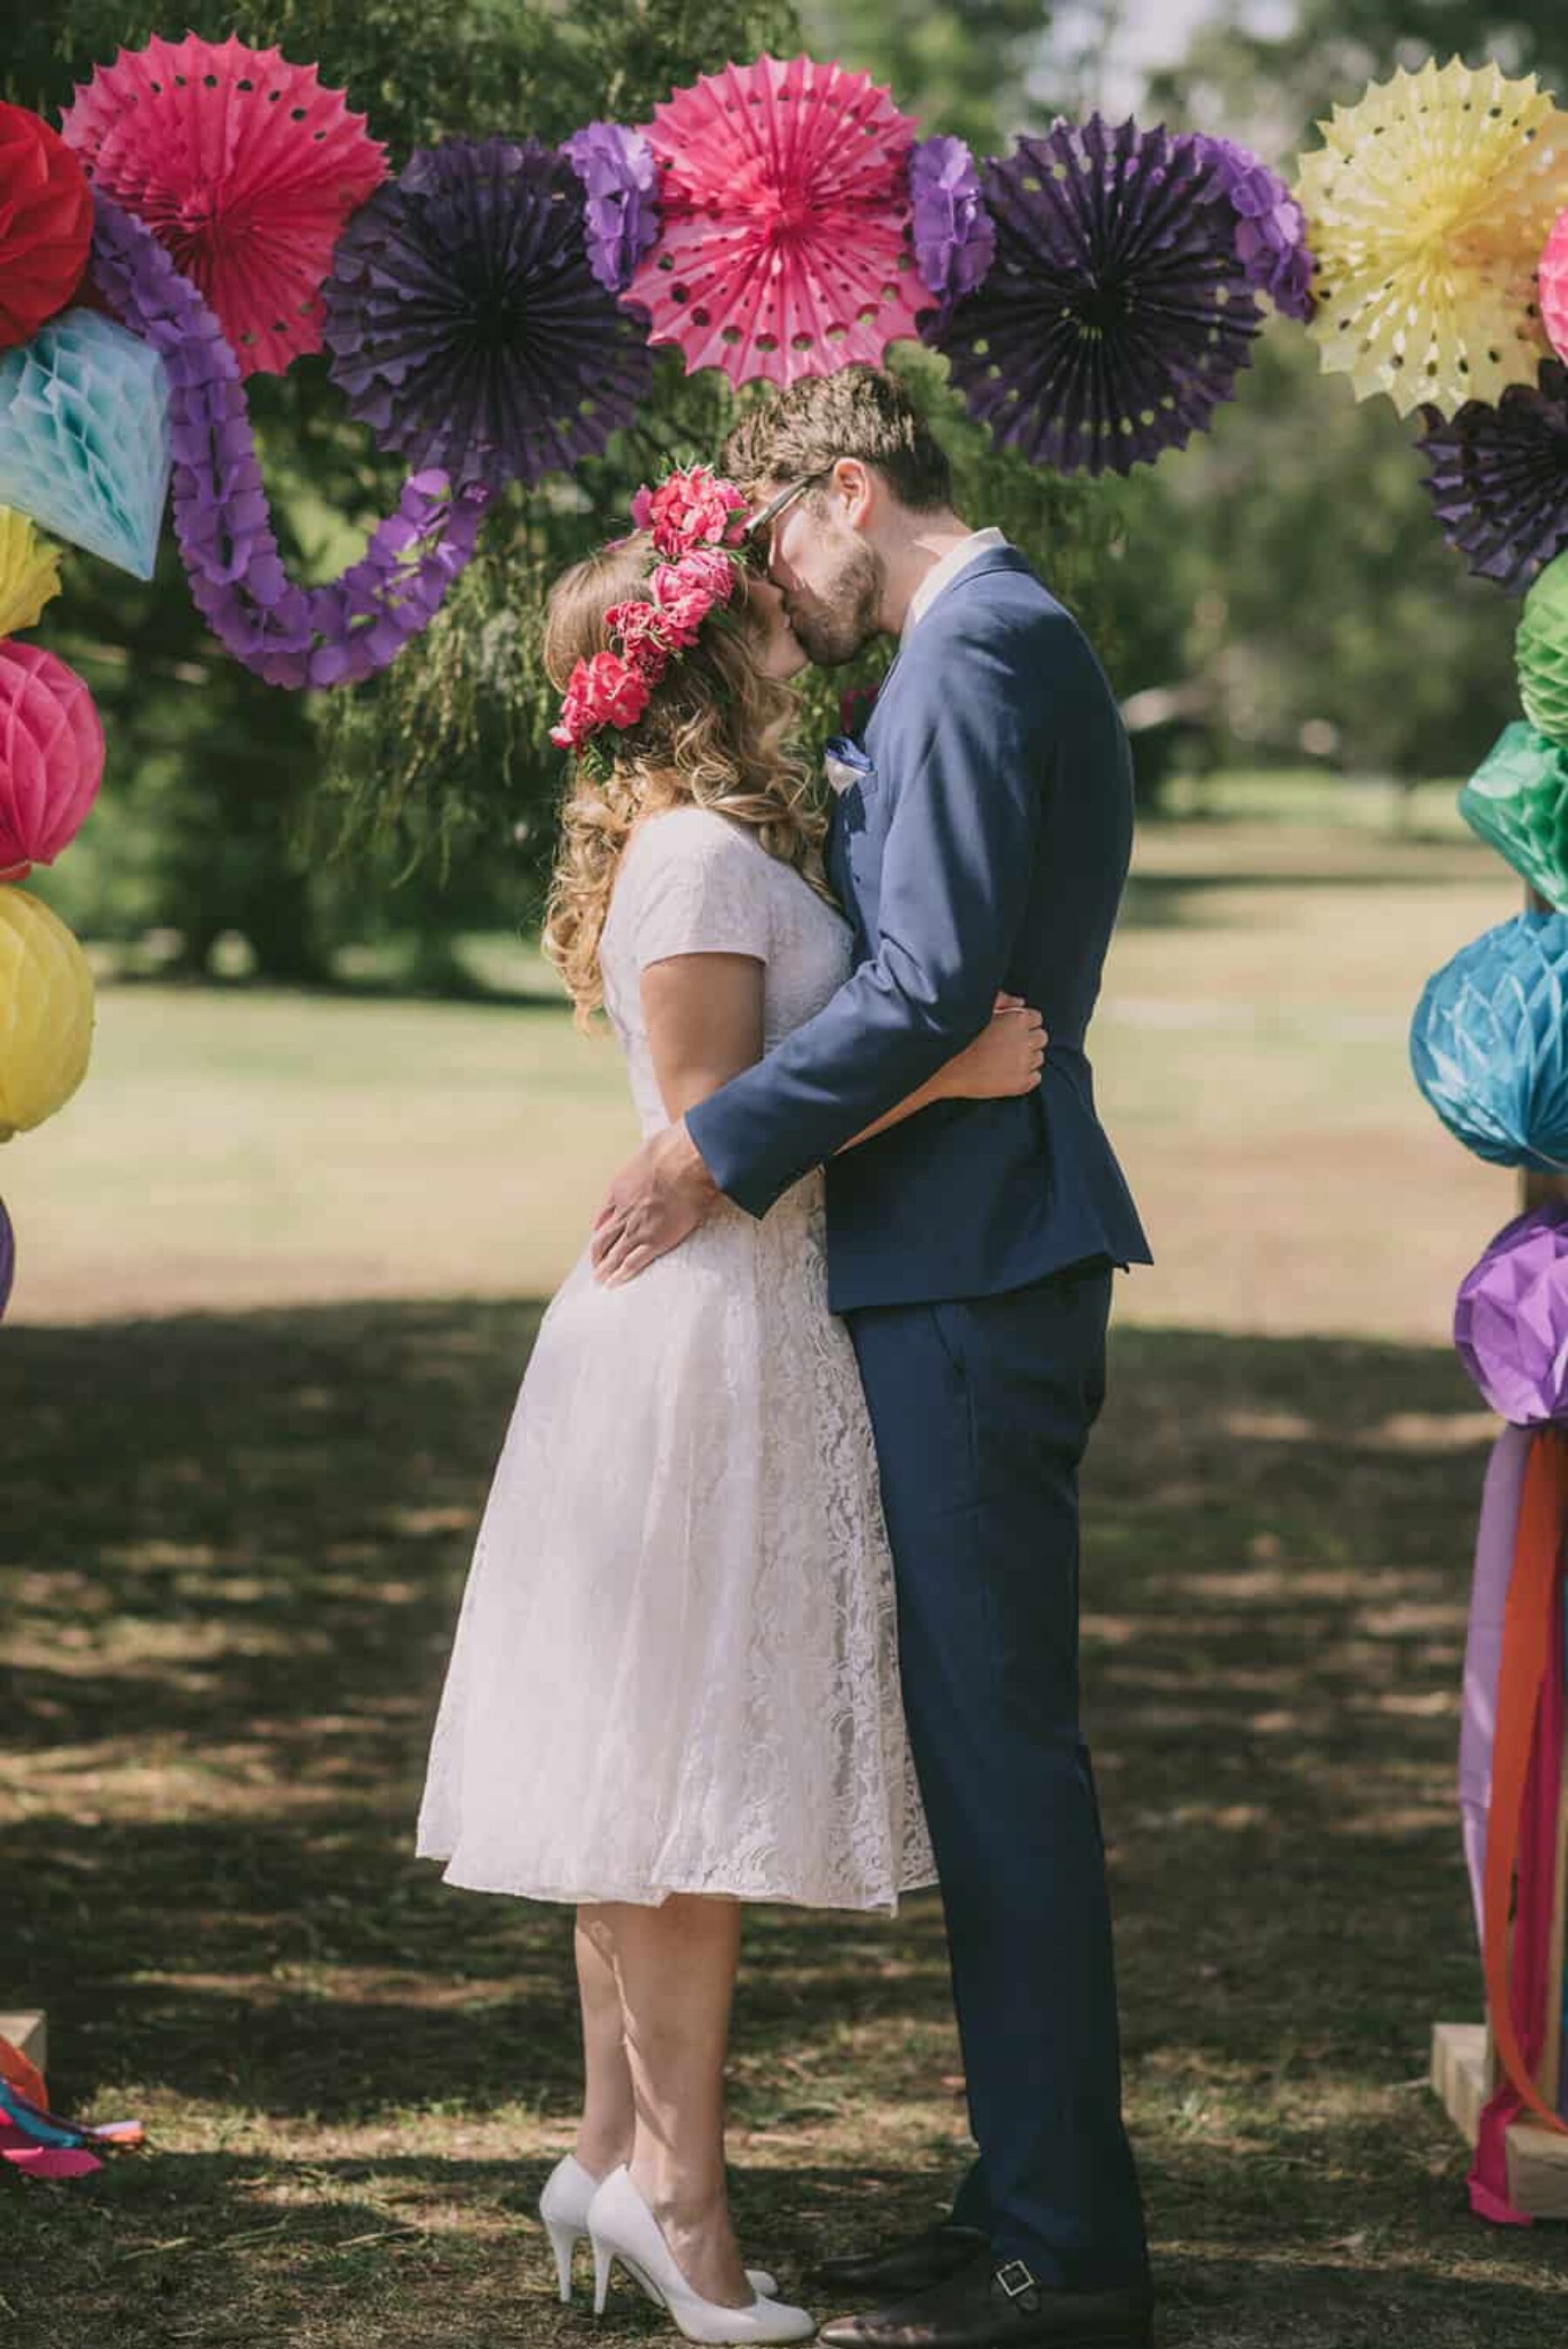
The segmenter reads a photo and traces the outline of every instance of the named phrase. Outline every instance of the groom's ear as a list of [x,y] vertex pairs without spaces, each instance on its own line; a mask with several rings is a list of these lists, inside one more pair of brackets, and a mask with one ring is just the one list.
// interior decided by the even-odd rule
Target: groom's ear
[[851,530],[863,530],[872,518],[876,505],[880,484],[872,468],[860,459],[842,456],[834,461],[826,489],[839,516]]

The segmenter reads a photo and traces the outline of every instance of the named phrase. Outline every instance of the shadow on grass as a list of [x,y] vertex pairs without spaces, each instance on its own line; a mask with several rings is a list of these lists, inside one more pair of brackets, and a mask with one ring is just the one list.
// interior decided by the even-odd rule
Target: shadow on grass
[[[552,2338],[561,2326],[533,2229],[518,2226],[569,2126],[579,2076],[566,1914],[453,1891],[411,1849],[424,1754],[472,1536],[539,1308],[454,1301],[6,1332],[0,1353],[10,1794],[0,1839],[8,1898],[5,1994],[49,2005],[56,2098],[101,2116],[145,2108],[162,2150],[68,2191],[0,2177],[0,2294],[46,2349],[168,2339],[363,2342]],[[1491,2235],[1463,2210],[1464,2152],[1419,2085],[1431,2021],[1480,2010],[1451,1792],[1469,1550],[1490,1426],[1447,1353],[1390,1345],[1138,1330],[1118,1336],[1111,1400],[1091,1455],[1083,1585],[1085,1673],[1117,1898],[1130,2103],[1170,2301],[1166,2341],[1279,2344],[1540,2343],[1565,2291],[1552,2235]],[[960,2111],[939,1908],[924,1897],[888,1922],[754,1911],[736,2035],[737,2199],[749,2240],[783,2267],[877,2225],[922,2222],[950,2177]],[[57,2336],[51,2278],[67,2251],[81,2285]],[[609,2335],[635,2337],[652,2323],[620,2302]]]

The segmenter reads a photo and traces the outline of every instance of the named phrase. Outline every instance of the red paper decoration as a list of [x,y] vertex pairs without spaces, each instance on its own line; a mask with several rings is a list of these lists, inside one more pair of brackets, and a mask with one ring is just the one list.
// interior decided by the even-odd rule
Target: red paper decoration
[[36,114],[15,105],[0,102],[0,350],[26,342],[70,301],[86,267],[92,226],[92,198],[80,163],[65,140]]
[[50,863],[74,838],[98,795],[104,764],[104,734],[87,684],[61,658],[39,647],[13,640],[0,641],[0,880],[23,879],[32,864]]

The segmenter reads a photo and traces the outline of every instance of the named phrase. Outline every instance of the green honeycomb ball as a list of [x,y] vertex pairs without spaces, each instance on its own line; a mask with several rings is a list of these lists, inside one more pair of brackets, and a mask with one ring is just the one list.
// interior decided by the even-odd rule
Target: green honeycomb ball
[[1492,844],[1513,868],[1558,911],[1568,911],[1568,750],[1526,722],[1510,724],[1459,796],[1460,812],[1475,832]]
[[1527,596],[1516,638],[1516,657],[1522,704],[1533,728],[1557,744],[1568,744],[1568,554],[1559,555],[1541,575]]

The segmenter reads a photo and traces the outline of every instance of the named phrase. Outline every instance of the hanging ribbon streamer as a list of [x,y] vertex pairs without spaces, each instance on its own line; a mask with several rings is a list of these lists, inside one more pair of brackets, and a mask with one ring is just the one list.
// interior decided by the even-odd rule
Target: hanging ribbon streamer
[[[1484,1876],[1483,1963],[1491,2028],[1504,2077],[1483,2114],[1470,2184],[1471,2207],[1480,2214],[1502,2222],[1528,2223],[1507,2199],[1506,2133],[1511,2121],[1526,2109],[1553,2132],[1568,2134],[1568,2126],[1542,2095],[1532,2074],[1544,2032],[1547,1958],[1554,1897],[1556,1826],[1563,1738],[1561,1586],[1563,1532],[1568,1520],[1568,1437],[1555,1427],[1536,1431],[1525,1469],[1513,1562],[1505,1607]],[[1508,1920],[1516,1882],[1519,1896],[1511,1966]]]
[[1497,1438],[1486,1472],[1477,1539],[1464,1670],[1459,1781],[1463,1841],[1480,1943],[1483,1939],[1485,1861],[1506,1599],[1512,1565],[1524,1475],[1532,1446],[1531,1430],[1506,1424]]

